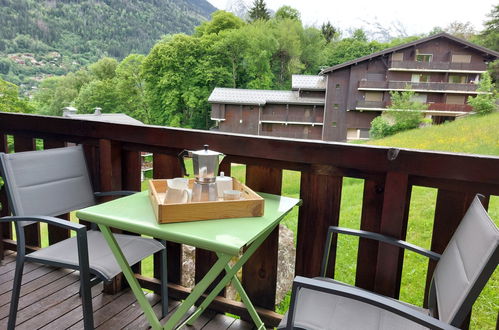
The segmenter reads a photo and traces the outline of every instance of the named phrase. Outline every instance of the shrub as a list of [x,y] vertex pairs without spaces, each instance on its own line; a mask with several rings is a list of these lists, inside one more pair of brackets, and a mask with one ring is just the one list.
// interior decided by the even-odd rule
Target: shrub
[[417,128],[423,123],[424,119],[422,111],[427,109],[427,105],[414,100],[415,93],[409,90],[404,92],[391,92],[391,100],[392,104],[387,108],[390,109],[381,116],[377,117],[371,122],[370,136],[376,139],[384,137],[406,130]]
[[477,89],[478,92],[482,92],[484,94],[479,94],[475,97],[470,97],[467,102],[472,106],[474,110],[477,114],[482,115],[489,114],[497,109],[496,101],[497,97],[497,92],[495,91],[495,87],[488,72],[483,73]]
[[382,116],[377,116],[379,117],[374,118],[372,122],[371,123],[370,136],[373,138],[377,139],[385,137],[393,134],[393,126]]

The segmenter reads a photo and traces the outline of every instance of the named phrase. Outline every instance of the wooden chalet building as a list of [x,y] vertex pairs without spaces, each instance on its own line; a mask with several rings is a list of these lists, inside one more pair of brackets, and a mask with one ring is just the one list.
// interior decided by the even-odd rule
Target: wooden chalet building
[[208,100],[212,105],[211,119],[216,121],[218,130],[237,133],[333,141],[368,138],[371,121],[383,112],[390,103],[390,91],[402,91],[410,89],[416,92],[415,98],[428,105],[428,110],[424,112],[437,124],[472,111],[467,102],[468,98],[479,94],[476,90],[481,74],[486,71],[488,63],[499,58],[499,53],[444,33],[440,33],[324,69],[317,76],[303,75],[292,75],[292,91],[253,90],[226,88],[215,88]]

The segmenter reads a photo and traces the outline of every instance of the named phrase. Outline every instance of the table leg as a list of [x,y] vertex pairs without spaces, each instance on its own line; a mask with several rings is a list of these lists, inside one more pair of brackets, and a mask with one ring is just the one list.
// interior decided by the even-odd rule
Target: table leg
[[[207,274],[203,278],[193,289],[187,298],[182,303],[168,320],[163,329],[173,329],[180,320],[195,303],[202,295],[208,287],[217,277],[222,271],[231,259],[231,255],[225,255],[220,257]],[[188,322],[192,316],[178,326],[180,327]],[[195,314],[199,315],[202,313],[197,310],[196,309]]]
[[147,300],[141,287],[134,275],[129,264],[123,254],[109,227],[101,224],[98,224],[99,227],[102,233],[114,255],[138,302],[151,326],[153,330],[162,329],[161,325],[158,319],[151,306]]
[[[197,309],[184,323],[192,325],[199,316],[209,305],[217,295],[225,286],[231,280],[236,281],[235,287],[240,294],[243,301],[258,329],[264,328],[264,325],[250,300],[236,276],[238,271],[264,241],[273,230],[274,228],[271,229],[263,233],[249,246],[233,267],[229,267],[228,260],[225,266],[226,274],[198,307]],[[230,260],[231,257],[221,253],[217,253],[219,260],[226,259]]]

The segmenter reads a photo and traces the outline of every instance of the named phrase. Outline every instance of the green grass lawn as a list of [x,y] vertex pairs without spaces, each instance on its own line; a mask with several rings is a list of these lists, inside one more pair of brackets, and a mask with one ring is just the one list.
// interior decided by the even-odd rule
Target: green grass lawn
[[[402,133],[389,138],[368,142],[368,144],[396,147],[492,155],[499,156],[499,112],[485,117],[468,118],[445,124]],[[412,194],[407,237],[407,241],[426,248],[430,248],[437,189],[414,187]],[[427,259],[409,251],[405,255],[400,296],[402,300],[418,305],[422,305],[427,267]],[[499,307],[499,271],[496,270],[474,307],[471,329],[494,329]],[[362,203],[363,181],[359,179],[345,178],[343,186],[340,215],[340,226],[359,229]],[[358,239],[343,236],[339,237],[335,279],[352,284],[355,280],[356,262]],[[282,195],[299,198],[300,172],[284,171]],[[281,222],[296,234],[297,226],[298,208],[296,208]],[[499,225],[499,197],[493,196],[490,202],[489,211],[496,224]],[[232,175],[244,183],[245,165],[233,165]],[[143,262],[143,274],[152,276],[152,262]],[[285,312],[289,304],[286,300],[277,307],[278,312]],[[191,165],[188,161],[186,165],[190,171]],[[146,189],[147,185],[144,181],[142,188]],[[319,242],[324,238],[317,238]]]

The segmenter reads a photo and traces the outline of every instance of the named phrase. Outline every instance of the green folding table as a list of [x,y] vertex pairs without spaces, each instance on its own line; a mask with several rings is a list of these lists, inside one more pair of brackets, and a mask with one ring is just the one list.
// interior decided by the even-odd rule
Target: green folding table
[[[139,193],[77,211],[76,215],[79,219],[97,223],[115,256],[139,304],[153,329],[170,329],[193,323],[209,305],[221,290],[231,281],[241,298],[258,329],[265,329],[264,325],[237,277],[236,273],[268,236],[290,210],[300,202],[298,199],[260,193],[265,200],[265,211],[263,216],[255,217],[211,220],[165,224],[158,224],[155,217],[147,192]],[[218,260],[171,316],[163,327],[153,310],[111,232],[110,227],[196,247],[212,251],[217,254]],[[189,317],[179,325],[178,323],[224,269],[226,272],[224,276]],[[240,256],[239,260],[232,266],[228,265],[231,258]]]

